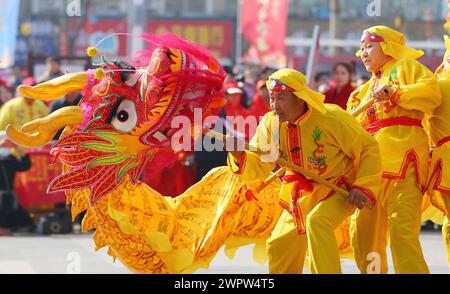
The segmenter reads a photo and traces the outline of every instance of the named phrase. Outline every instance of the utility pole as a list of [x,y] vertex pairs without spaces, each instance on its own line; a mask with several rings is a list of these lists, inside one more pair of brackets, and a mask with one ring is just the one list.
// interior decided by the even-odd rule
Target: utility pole
[[241,26],[242,10],[242,1],[244,0],[237,0],[236,17],[236,44],[235,57],[236,65],[238,65],[241,63],[242,51],[242,30]]
[[[330,12],[329,19],[329,26],[330,38],[333,40],[337,39],[338,21],[338,13],[339,9],[338,5],[338,0],[330,0],[329,3],[329,8]],[[330,48],[331,55],[336,55],[336,49],[333,45]]]
[[144,49],[144,41],[136,37],[136,36],[141,34],[145,32],[147,23],[147,17],[145,1],[143,0],[132,0],[130,2],[131,6],[128,10],[128,32],[132,34],[132,36],[128,38],[128,54]]

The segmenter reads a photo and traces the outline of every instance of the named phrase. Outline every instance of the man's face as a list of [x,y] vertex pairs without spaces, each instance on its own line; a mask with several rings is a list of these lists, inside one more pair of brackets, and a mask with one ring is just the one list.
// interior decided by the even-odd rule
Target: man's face
[[305,106],[305,102],[297,97],[292,93],[278,92],[270,92],[270,105],[272,110],[276,114],[279,119],[279,122],[292,121],[296,119],[304,112]]
[[384,54],[380,45],[380,43],[376,42],[370,42],[366,40],[361,42],[361,55],[360,57],[367,71],[372,72],[376,72],[390,57]]
[[237,93],[232,93],[234,94],[227,94],[227,99],[229,104],[233,107],[238,107],[240,105],[242,97],[241,94]]

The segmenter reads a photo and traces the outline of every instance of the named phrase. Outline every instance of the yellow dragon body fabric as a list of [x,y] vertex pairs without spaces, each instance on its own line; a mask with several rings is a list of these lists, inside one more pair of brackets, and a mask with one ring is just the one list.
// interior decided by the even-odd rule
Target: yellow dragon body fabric
[[[227,256],[232,257],[237,247],[255,243],[254,259],[261,263],[266,260],[265,241],[270,235],[282,212],[278,197],[281,182],[277,179],[250,199],[245,191],[254,190],[260,183],[244,183],[225,166],[209,172],[203,179],[176,198],[161,195],[139,180],[146,162],[151,162],[159,149],[177,149],[174,138],[180,130],[170,123],[177,117],[187,118],[188,122],[194,122],[194,109],[200,109],[204,118],[217,113],[225,103],[221,93],[225,72],[216,60],[205,50],[172,35],[159,36],[143,34],[149,48],[133,66],[117,62],[112,63],[103,58],[103,68],[85,72],[68,74],[33,87],[22,86],[18,89],[24,96],[45,101],[52,101],[70,92],[82,91],[83,97],[78,106],[65,107],[45,117],[31,122],[18,129],[8,125],[6,132],[11,141],[24,146],[33,147],[46,145],[60,128],[65,128],[62,136],[53,146],[51,153],[63,164],[63,173],[51,182],[47,191],[65,191],[74,217],[86,210],[82,225],[83,231],[95,230],[93,237],[96,249],[108,247],[108,253],[135,273],[191,273],[201,268],[206,268],[220,249],[225,245]],[[342,251],[349,251],[348,232],[344,227],[338,235]],[[201,133],[197,128],[190,128],[191,147]]]
[[82,222],[83,231],[95,229],[93,236],[97,249],[108,246],[108,254],[118,259],[135,273],[191,273],[200,268],[208,268],[209,264],[221,247],[225,244],[227,256],[232,257],[235,249],[241,246],[255,243],[254,259],[261,263],[265,261],[265,241],[270,234],[281,213],[281,209],[278,205],[278,195],[279,183],[275,182],[258,194],[258,200],[247,200],[241,189],[242,185],[234,174],[225,166],[211,171],[198,183],[176,198],[164,197],[142,182],[133,184],[127,179],[115,190],[91,207],[88,201],[88,191],[67,192],[68,200],[72,205],[72,213],[74,217],[82,211],[88,210]]

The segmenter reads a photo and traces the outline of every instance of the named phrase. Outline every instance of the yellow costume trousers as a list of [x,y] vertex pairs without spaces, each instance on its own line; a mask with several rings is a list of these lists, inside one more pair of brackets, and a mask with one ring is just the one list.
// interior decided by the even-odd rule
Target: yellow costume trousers
[[333,194],[332,196],[320,202],[316,205],[311,205],[310,201],[306,197],[300,199],[299,203],[303,218],[306,225],[306,234],[299,235],[293,217],[285,210],[282,214],[271,236],[267,242],[267,247],[269,262],[269,273],[276,274],[295,274],[302,273],[306,252],[308,252],[310,259],[310,269],[311,273],[341,273],[341,269],[340,260],[336,238],[334,231],[345,219],[353,214],[355,210],[355,206],[346,204],[344,197],[338,194]]
[[425,261],[419,241],[419,237],[421,225],[421,213],[422,193],[416,182],[415,169],[409,165],[405,179],[396,180],[382,179],[380,194],[374,208],[359,210],[353,216],[350,230],[352,247],[354,251],[356,263],[362,273],[388,273],[386,252],[387,236],[389,231],[391,249],[395,272],[399,274],[405,274],[409,273],[420,274],[429,273],[428,267]]

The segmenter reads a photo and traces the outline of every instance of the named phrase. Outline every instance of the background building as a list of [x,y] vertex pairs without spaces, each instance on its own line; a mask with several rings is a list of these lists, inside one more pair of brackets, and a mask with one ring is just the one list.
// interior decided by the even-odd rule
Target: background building
[[[385,24],[405,33],[412,45],[426,50],[427,56],[423,61],[433,68],[439,63],[443,50],[442,36],[445,32],[442,26],[447,9],[447,0],[307,0],[289,0],[288,36],[287,40],[289,64],[303,69],[308,54],[314,25],[319,24],[321,29],[319,68],[337,60],[355,60],[353,54],[359,43],[359,39],[362,29],[377,24]],[[16,53],[16,63],[22,66],[26,64],[30,54],[34,56],[84,56],[84,49],[111,33],[130,31],[130,26],[135,20],[131,11],[134,1],[112,0],[22,0],[20,10],[20,32]],[[168,30],[206,46],[227,65],[233,63],[236,58],[238,15],[239,0],[145,0],[143,4],[145,8],[145,21],[137,22],[146,31],[161,33]],[[102,51],[115,56],[126,56],[130,45],[126,37],[116,36],[104,42]],[[78,2],[80,6],[79,15],[68,16],[67,7],[70,2]],[[379,15],[368,15],[368,5],[375,2],[380,2]],[[245,51],[245,40],[242,45]]]

